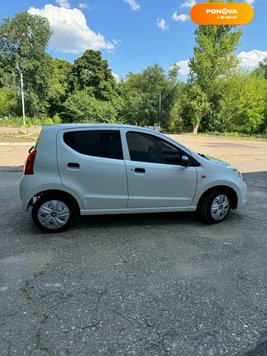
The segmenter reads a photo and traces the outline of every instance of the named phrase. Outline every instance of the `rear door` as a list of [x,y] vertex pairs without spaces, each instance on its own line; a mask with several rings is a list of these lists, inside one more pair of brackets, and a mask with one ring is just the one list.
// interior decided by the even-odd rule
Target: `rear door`
[[125,161],[127,172],[129,197],[128,208],[158,208],[162,207],[167,208],[181,208],[181,210],[190,206],[196,189],[197,181],[197,174],[196,169],[193,165],[188,167],[183,167],[180,163],[182,155],[188,155],[179,148],[167,141],[155,135],[133,130],[125,130],[124,142],[128,149],[128,157]]
[[123,158],[120,129],[78,129],[59,130],[57,140],[57,152],[59,173],[63,184],[70,189],[76,192],[82,200],[83,204],[85,210],[110,209],[119,209],[126,208],[128,197],[126,173],[126,169]]

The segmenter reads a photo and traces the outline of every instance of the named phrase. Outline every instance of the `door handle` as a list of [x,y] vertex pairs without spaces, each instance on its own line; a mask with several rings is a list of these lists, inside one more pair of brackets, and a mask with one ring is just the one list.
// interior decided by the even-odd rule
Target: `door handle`
[[134,171],[136,173],[145,173],[145,169],[143,168],[135,168]]
[[80,167],[80,165],[78,163],[72,162],[70,162],[66,165],[70,168],[72,168],[79,169]]

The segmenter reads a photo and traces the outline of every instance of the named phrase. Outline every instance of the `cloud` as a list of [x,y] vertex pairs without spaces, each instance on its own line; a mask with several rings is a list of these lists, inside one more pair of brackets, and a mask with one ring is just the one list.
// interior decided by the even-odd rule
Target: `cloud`
[[120,82],[121,78],[117,73],[112,72],[112,74],[115,79],[115,80],[117,83]]
[[84,2],[83,3],[79,3],[79,8],[82,9],[90,9],[90,5],[89,7],[88,3]]
[[161,19],[157,19],[157,24],[160,29],[164,30],[168,30],[169,28],[169,27],[166,23],[165,19],[163,18],[159,18]]
[[237,56],[240,61],[240,66],[245,69],[250,70],[252,70],[256,68],[259,64],[261,62],[267,57],[267,51],[253,50],[252,51],[246,52],[244,51],[238,54]]
[[174,12],[172,16],[172,19],[176,21],[179,21],[184,22],[190,19],[190,17],[188,15],[184,14],[177,15],[179,14],[176,12]]
[[254,4],[255,0],[245,0],[245,2],[251,5]]
[[131,9],[135,11],[140,9],[140,5],[134,0],[124,0],[124,2],[125,2],[129,5]]
[[69,9],[48,4],[41,9],[31,7],[28,11],[29,14],[42,16],[47,18],[52,29],[53,33],[48,46],[53,50],[68,53],[72,53],[76,54],[81,53],[88,49],[98,50],[102,49],[106,49],[110,51],[114,51],[115,47],[113,43],[106,41],[103,35],[99,33],[96,33],[89,28],[86,22],[86,19],[83,13],[78,9]]
[[[258,67],[259,63],[263,61],[267,56],[267,51],[253,50],[252,51],[246,52],[244,51],[238,54],[237,56],[240,61],[240,62],[239,66],[247,70],[252,70]],[[180,60],[175,63],[175,65],[179,66],[179,74],[186,76],[188,76],[190,71],[189,64],[189,60]]]
[[185,76],[189,75],[190,70],[189,65],[189,60],[181,60],[175,63],[175,66],[176,64],[179,68],[179,72],[177,72],[181,75],[184,75]]
[[190,8],[194,6],[196,3],[196,1],[194,0],[186,0],[185,2],[181,4],[181,8],[185,8],[190,7]]
[[70,4],[68,0],[56,0],[56,2],[60,7],[68,9],[71,8]]

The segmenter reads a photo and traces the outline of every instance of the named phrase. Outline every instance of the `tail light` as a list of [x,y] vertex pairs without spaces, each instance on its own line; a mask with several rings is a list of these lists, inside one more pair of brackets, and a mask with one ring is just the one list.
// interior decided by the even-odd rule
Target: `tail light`
[[34,163],[37,151],[35,150],[34,150],[29,154],[25,163],[24,170],[24,175],[33,175],[34,173]]

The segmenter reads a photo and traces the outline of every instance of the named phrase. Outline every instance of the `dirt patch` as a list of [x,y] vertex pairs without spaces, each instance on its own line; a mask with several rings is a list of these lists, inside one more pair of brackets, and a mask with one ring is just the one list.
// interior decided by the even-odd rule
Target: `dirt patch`
[[26,127],[21,126],[19,127],[0,127],[0,142],[10,142],[14,143],[21,142],[35,142],[42,128],[41,126],[33,126],[28,128]]

